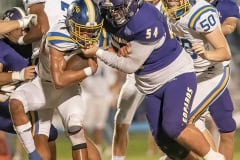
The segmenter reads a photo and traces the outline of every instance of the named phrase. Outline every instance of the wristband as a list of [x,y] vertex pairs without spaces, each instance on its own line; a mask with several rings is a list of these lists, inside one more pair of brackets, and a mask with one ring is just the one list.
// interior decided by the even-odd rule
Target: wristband
[[96,53],[97,56],[99,57],[103,54],[104,50],[100,48],[99,48]]
[[26,45],[23,39],[24,37],[25,36],[21,36],[21,38],[20,36],[17,42],[19,45]]
[[83,69],[84,72],[86,76],[91,76],[93,73],[91,67],[87,67]]
[[22,71],[16,71],[12,72],[12,80],[15,81],[24,81],[24,69],[20,70]]

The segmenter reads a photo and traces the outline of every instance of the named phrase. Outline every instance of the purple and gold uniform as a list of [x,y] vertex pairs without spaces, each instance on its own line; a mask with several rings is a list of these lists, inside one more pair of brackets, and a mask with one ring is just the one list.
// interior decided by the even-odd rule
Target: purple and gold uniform
[[[0,42],[0,47],[2,50],[0,56],[0,63],[3,64],[3,72],[14,71],[19,71],[25,67],[29,66],[29,59],[25,58],[13,48],[15,48],[18,50],[24,51],[23,55],[24,54],[25,54],[27,50],[31,51],[31,47],[30,49],[26,49],[26,47],[18,47],[13,44],[9,43],[10,42],[6,39],[1,39]],[[19,86],[20,86],[22,82],[18,81],[19,82],[12,82],[12,83],[1,86],[0,87],[0,119],[1,123],[0,124],[0,130],[10,133],[16,134],[15,129],[14,131],[13,125],[11,120],[11,116],[9,112],[8,104],[9,100],[9,97],[14,90]],[[34,126],[35,130],[34,129],[32,133],[37,134],[38,128],[39,127],[38,116],[37,112],[31,112],[30,114],[29,112],[29,117],[31,120]],[[57,137],[57,131],[56,129],[52,124],[49,137],[49,141],[55,140]]]
[[[144,2],[134,16],[124,25],[120,27],[115,27],[114,24],[105,17],[105,27],[107,31],[111,33],[112,43],[116,50],[130,42],[131,46],[131,53],[128,58],[123,57],[119,57],[116,55],[99,49],[97,52],[98,57],[107,64],[128,74],[135,73],[136,84],[135,84],[139,91],[146,95],[147,109],[147,116],[151,130],[156,140],[158,140],[159,130],[164,130],[170,138],[176,138],[185,127],[187,122],[188,112],[191,108],[191,104],[195,93],[196,85],[196,79],[193,68],[193,63],[189,55],[181,48],[176,39],[172,37],[169,31],[167,23],[164,17],[153,5]],[[184,104],[186,97],[187,94],[188,102]],[[173,99],[177,101],[172,101]]]
[[[23,57],[13,49],[6,43],[2,40],[0,40],[0,45],[1,51],[0,58],[0,62],[3,66],[3,72],[14,71],[19,71],[28,65],[28,60]],[[0,126],[0,130],[6,131],[12,133],[14,133],[15,132],[12,125],[11,118],[8,107],[8,100],[10,95],[16,88],[16,87],[20,85],[20,82],[14,82],[9,84],[1,86],[0,91],[0,117],[1,121]]]

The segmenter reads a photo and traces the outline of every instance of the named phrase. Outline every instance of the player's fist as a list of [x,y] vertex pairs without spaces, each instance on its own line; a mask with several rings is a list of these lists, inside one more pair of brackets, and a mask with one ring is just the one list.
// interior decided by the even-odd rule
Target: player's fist
[[21,28],[26,28],[30,25],[28,24],[31,24],[35,26],[37,25],[37,15],[35,14],[30,14],[26,16],[21,19],[18,20],[19,23]]
[[35,66],[29,66],[24,68],[20,71],[16,71],[12,72],[12,80],[15,81],[21,81],[30,80],[34,78],[35,76]]
[[96,55],[96,51],[97,53],[98,48],[97,44],[94,44],[90,46],[91,47],[81,49],[82,52],[84,56],[89,58],[90,57],[95,57]]
[[25,68],[24,69],[24,80],[32,80],[34,78],[36,73],[35,72],[35,66],[29,66]]

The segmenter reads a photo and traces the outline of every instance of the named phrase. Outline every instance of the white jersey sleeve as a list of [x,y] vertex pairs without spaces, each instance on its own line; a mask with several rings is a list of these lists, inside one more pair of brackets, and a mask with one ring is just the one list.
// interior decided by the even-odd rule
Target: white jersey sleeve
[[205,33],[213,31],[216,27],[220,26],[220,22],[218,13],[216,9],[213,6],[206,2],[200,2],[201,7],[200,8],[197,2],[193,7],[191,11],[191,16],[189,17],[188,26],[188,27],[193,29],[194,30],[198,32],[203,32]]
[[44,9],[46,14],[47,14],[49,22],[50,28],[56,23],[61,20],[65,18],[67,14],[67,11],[70,5],[74,0],[46,0],[45,7]]
[[57,23],[52,27],[48,33],[47,38],[48,46],[52,47],[58,50],[63,52],[71,50],[74,50],[78,49],[77,43],[76,45],[71,38],[69,33],[64,22],[60,22],[58,23]]
[[27,8],[34,4],[40,3],[44,3],[47,1],[45,0],[23,0],[24,7]]

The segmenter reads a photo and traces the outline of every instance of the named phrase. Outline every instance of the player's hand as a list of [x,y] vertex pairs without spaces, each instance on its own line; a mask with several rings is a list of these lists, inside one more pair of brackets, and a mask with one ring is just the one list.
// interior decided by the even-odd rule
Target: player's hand
[[96,51],[97,53],[98,48],[97,44],[94,44],[92,45],[87,48],[85,48],[81,49],[82,52],[85,57],[95,57],[96,55]]
[[127,44],[119,49],[117,55],[121,57],[128,57],[131,52],[131,45],[132,44],[128,43]]
[[35,26],[37,25],[37,15],[35,14],[30,14],[26,16],[21,19],[18,20],[19,24],[20,24],[20,28],[25,28],[29,27],[30,23],[31,24]]
[[205,51],[205,47],[201,44],[195,43],[192,44],[192,49],[195,53],[204,58],[204,54],[206,50]]
[[35,74],[35,66],[27,66],[29,67],[25,67],[24,70],[24,80],[32,80],[35,76],[36,72]]
[[29,66],[24,68],[20,71],[13,71],[12,74],[12,80],[15,81],[24,81],[33,79],[35,76],[35,66]]
[[12,42],[16,44],[17,44],[18,40],[21,36],[23,36],[22,32],[11,32],[11,34],[5,34],[4,36],[6,37]]
[[113,47],[110,45],[107,49],[108,52],[116,53]]
[[95,74],[97,70],[98,67],[97,62],[97,58],[95,57],[91,57],[93,58],[88,58],[88,66],[91,67],[93,74]]

